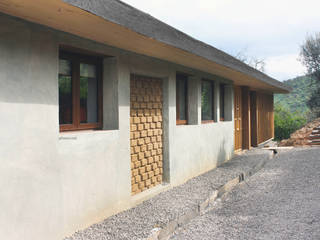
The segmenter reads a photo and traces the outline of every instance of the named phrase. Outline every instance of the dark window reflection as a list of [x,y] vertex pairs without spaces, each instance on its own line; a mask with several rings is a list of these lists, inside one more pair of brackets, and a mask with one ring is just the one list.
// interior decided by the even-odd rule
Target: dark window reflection
[[220,116],[221,120],[223,120],[225,116],[224,105],[225,105],[224,101],[225,103],[224,97],[225,99],[225,86],[224,84],[220,84]]
[[211,81],[207,81],[203,80],[202,82],[201,91],[202,92],[201,97],[201,112],[202,120],[212,120],[214,119],[213,112],[213,84]]
[[80,123],[94,123],[98,122],[98,83],[96,73],[96,66],[90,64],[80,63]]
[[72,87],[71,66],[71,62],[67,60],[60,59],[59,62],[59,123],[62,124],[72,124]]
[[179,110],[178,108],[179,114],[179,120],[187,120],[187,77],[181,76],[183,77],[178,76],[180,77],[177,80],[177,93],[178,97],[177,102],[178,100],[178,104]]

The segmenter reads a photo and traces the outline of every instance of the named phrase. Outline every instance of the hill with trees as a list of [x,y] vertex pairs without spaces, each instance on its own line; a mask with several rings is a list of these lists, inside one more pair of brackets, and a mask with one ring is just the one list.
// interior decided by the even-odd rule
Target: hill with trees
[[315,79],[310,76],[300,76],[283,82],[293,89],[291,93],[287,94],[276,94],[274,98],[275,104],[274,110],[275,112],[275,140],[289,139],[291,133],[292,133],[303,126],[308,122],[313,120],[315,116],[311,112],[311,110],[307,104],[309,100],[317,89],[317,84],[315,84]]
[[316,89],[315,84],[313,84],[315,80],[312,77],[308,76],[301,76],[293,79],[287,80],[283,82],[285,84],[293,88],[292,92],[288,94],[276,94],[275,97],[275,107],[280,106],[285,109],[292,113],[308,114],[310,110],[307,104],[308,101],[312,95],[312,94]]

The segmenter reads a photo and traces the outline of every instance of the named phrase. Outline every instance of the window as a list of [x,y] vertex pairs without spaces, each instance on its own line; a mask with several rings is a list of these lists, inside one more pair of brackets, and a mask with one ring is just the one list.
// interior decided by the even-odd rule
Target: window
[[59,117],[60,131],[94,129],[102,128],[102,87],[101,60],[97,57],[93,57],[64,52],[60,52],[59,63]]
[[213,122],[214,120],[214,82],[212,81],[206,80],[202,80],[201,89],[201,112],[202,122],[205,123]]
[[220,84],[220,121],[224,121],[225,119],[225,108],[224,110],[225,104],[225,86],[224,84]]
[[186,75],[178,74],[176,77],[176,121],[178,125],[187,124],[187,100],[188,82],[188,78]]

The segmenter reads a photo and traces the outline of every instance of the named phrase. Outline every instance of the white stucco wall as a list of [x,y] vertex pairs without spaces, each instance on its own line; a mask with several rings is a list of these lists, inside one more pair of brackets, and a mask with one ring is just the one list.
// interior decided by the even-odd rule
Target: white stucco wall
[[63,222],[61,210],[63,206],[63,187],[61,175],[61,162],[57,152],[59,132],[57,115],[58,111],[57,105],[58,97],[56,89],[58,87],[56,74],[57,70],[57,46],[54,34],[50,31],[32,31],[25,23],[1,16],[0,41],[0,123],[1,127],[0,142],[0,159],[1,163],[0,172],[0,239],[40,239],[46,235],[50,239],[56,239],[62,235]]
[[179,184],[192,177],[196,176],[209,170],[229,159],[232,155],[233,139],[232,123],[226,122],[227,123],[211,124],[204,124],[200,126],[177,126],[175,133],[175,137],[173,141],[173,160],[171,164],[172,183]]
[[[130,73],[133,73],[162,78],[164,82],[164,178],[172,187],[213,168],[218,164],[230,158],[233,152],[233,121],[201,124],[200,98],[194,102],[199,108],[192,108],[194,119],[193,125],[176,126],[175,93],[175,76],[177,71],[188,73],[195,77],[193,81],[198,81],[203,77],[215,80],[213,76],[180,66],[134,54],[100,44],[0,14],[0,127],[0,159],[1,163],[0,174],[0,239],[50,239],[59,239],[119,211],[132,206],[143,199],[139,196],[131,197],[129,122],[130,104]],[[58,61],[59,45],[66,45],[115,57],[111,60],[113,68],[104,75],[117,80],[112,84],[114,95],[108,101],[114,105],[110,108],[106,103],[104,107],[105,112],[110,112],[110,118],[105,116],[104,128],[110,130],[59,133],[58,104]],[[230,94],[229,105],[233,110],[233,98]],[[148,193],[144,193],[140,196],[148,197]],[[222,80],[229,85],[231,81]],[[108,89],[104,89],[104,93],[108,93]]]

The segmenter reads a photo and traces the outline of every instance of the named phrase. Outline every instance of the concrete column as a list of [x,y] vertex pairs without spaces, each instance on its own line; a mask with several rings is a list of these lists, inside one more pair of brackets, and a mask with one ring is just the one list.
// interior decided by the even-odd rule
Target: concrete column
[[176,125],[176,74],[173,70],[169,77],[163,79],[163,132],[164,130],[163,139],[163,182],[169,183],[171,180],[171,158],[173,149],[170,147],[174,138],[174,132]]
[[[116,165],[118,170],[120,170],[122,176],[127,176],[121,179],[121,184],[117,183],[122,186],[120,191],[124,197],[125,195],[130,196],[131,192],[131,180],[129,176],[131,176],[131,171],[130,140],[130,69],[130,65],[127,53],[122,55],[118,56],[116,65],[119,66],[115,70],[117,69],[117,82],[115,92],[117,92],[117,95],[112,95],[118,100],[114,100],[119,111],[114,111],[114,116],[113,120],[118,122],[119,135],[119,139],[121,139],[121,157],[117,161]],[[118,126],[115,123],[114,126]]]
[[118,72],[119,70],[117,60],[115,57],[109,57],[104,59],[103,64],[103,129],[108,130],[112,130],[119,129],[119,111],[118,92],[119,76]]

